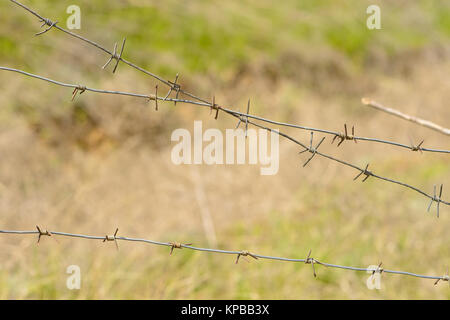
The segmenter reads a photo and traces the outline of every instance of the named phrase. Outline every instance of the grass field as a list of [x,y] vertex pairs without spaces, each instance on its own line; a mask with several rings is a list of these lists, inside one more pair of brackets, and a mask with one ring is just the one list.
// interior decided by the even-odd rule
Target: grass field
[[[194,120],[202,120],[205,128],[233,129],[237,122],[221,113],[217,122],[208,111],[182,104],[161,103],[157,113],[153,104],[129,97],[114,97],[86,92],[71,102],[72,91],[11,73],[0,72],[0,229],[33,230],[36,225],[53,230],[100,235],[111,234],[118,226],[120,235],[164,241],[192,242],[196,246],[255,252],[270,255],[304,259],[311,248],[315,259],[337,264],[365,267],[383,262],[384,268],[441,276],[450,264],[449,232],[450,208],[442,205],[439,220],[434,208],[427,214],[428,199],[410,190],[370,178],[364,183],[351,181],[358,172],[318,157],[303,169],[305,157],[295,145],[280,139],[280,170],[276,176],[261,176],[257,165],[174,165],[171,161],[171,133],[178,128],[192,129]],[[251,113],[277,120],[340,131],[345,123],[355,127],[358,135],[409,143],[410,139],[432,148],[450,149],[449,137],[378,112],[361,105],[361,98],[366,96],[410,114],[450,127],[450,3],[443,1],[380,1],[382,30],[367,30],[366,23],[368,1],[155,1],[131,0],[123,1],[77,1],[81,9],[81,30],[75,31],[110,48],[126,36],[125,58],[172,81],[178,72],[184,89],[209,99],[214,94],[218,103],[244,111],[249,97],[252,101]],[[382,290],[369,290],[365,285],[369,274],[317,267],[318,278],[313,277],[310,265],[264,261],[234,264],[235,257],[177,249],[171,257],[168,248],[120,242],[118,252],[113,244],[66,238],[43,238],[38,246],[34,236],[0,235],[0,299],[327,299],[450,299],[449,284],[404,276],[382,275]],[[36,18],[9,1],[0,2],[0,64],[63,81],[105,89],[153,93],[156,81],[120,63],[115,74],[100,68],[109,58],[104,54],[55,30],[34,38],[40,24]],[[344,142],[338,149],[328,136],[321,148],[328,153],[361,166],[368,164],[378,174],[408,183],[431,193],[434,184],[444,183],[443,198],[450,199],[450,163],[448,155],[413,152],[380,144]],[[66,9],[73,1],[22,1],[65,27]],[[78,264],[82,274],[81,290],[66,289],[66,267]],[[210,211],[217,241],[211,240],[202,220],[202,212]],[[310,132],[281,129],[307,143]]]

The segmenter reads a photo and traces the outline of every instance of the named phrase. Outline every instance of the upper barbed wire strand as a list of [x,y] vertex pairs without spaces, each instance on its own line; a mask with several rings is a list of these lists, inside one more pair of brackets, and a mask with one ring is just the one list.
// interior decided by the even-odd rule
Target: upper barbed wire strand
[[[411,185],[392,179],[381,176],[367,170],[367,168],[363,168],[343,160],[334,157],[325,153],[317,151],[317,147],[313,148],[284,133],[243,118],[247,117],[251,118],[251,115],[220,107],[220,110],[246,123],[277,134],[297,144],[314,155],[316,154],[320,156],[347,166],[357,170],[362,173],[375,178],[406,187],[417,192],[430,199],[431,203],[436,202],[437,204],[442,203],[446,205],[450,205],[450,202],[445,201],[443,200],[435,194],[433,196]],[[201,102],[182,99],[159,97],[156,95],[140,94],[128,92],[97,89],[91,88],[77,84],[71,84],[58,81],[37,75],[17,69],[0,66],[0,70],[15,72],[60,86],[89,91],[96,93],[120,95],[129,96],[154,100],[156,99],[161,101],[187,103],[193,104],[207,108],[211,108],[211,104]]]
[[[143,68],[142,68],[120,56],[116,56],[115,53],[107,49],[103,46],[91,40],[63,28],[56,24],[52,24],[52,27],[57,29],[73,37],[83,41],[103,51],[112,57],[116,57],[117,61],[121,61],[129,66],[150,76],[171,88],[171,90],[174,89],[174,84],[170,81],[166,80],[159,76]],[[330,130],[316,128],[272,120],[253,115],[248,115],[242,114],[249,118],[277,125],[310,131],[318,132],[339,137],[347,137],[341,133]],[[352,136],[352,140],[359,141],[365,141],[386,144],[407,149],[414,151],[420,150],[414,146],[386,140],[375,138]],[[185,95],[191,98],[209,105],[213,104],[209,101],[184,90],[178,86],[176,91]],[[45,18],[30,8],[15,0],[9,0],[12,2],[26,10],[44,22],[52,20]],[[429,152],[450,154],[450,150],[426,148],[424,147],[420,147],[421,151]],[[186,100],[185,103],[192,103],[195,101]],[[222,110],[227,108],[219,106]],[[177,102],[177,100],[173,100],[172,101]]]

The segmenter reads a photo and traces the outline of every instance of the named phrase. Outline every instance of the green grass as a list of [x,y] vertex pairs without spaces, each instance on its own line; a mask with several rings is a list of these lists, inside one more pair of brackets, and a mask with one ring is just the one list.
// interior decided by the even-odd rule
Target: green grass
[[[142,2],[141,7],[132,7],[106,1],[96,1],[95,6],[86,1],[80,3],[82,15],[82,35],[97,34],[96,40],[110,46],[124,36],[128,38],[127,55],[135,52],[140,64],[150,65],[167,74],[182,71],[204,73],[236,68],[262,54],[277,60],[287,47],[306,46],[313,42],[316,46],[342,52],[357,65],[364,63],[372,47],[392,54],[419,47],[424,47],[436,38],[449,39],[449,5],[435,1],[410,4],[407,10],[385,2],[381,6],[382,30],[367,30],[365,23],[365,2],[342,1],[338,3],[331,1],[289,1],[275,4],[270,1],[244,1],[239,4],[228,5],[217,1],[193,1],[188,4],[181,4],[175,1],[169,1],[164,4]],[[37,31],[36,19],[24,11],[7,2],[2,2],[0,15],[6,26],[6,31],[0,32],[0,57],[4,59],[17,54],[25,34],[17,35],[11,27],[17,17],[22,25],[20,29],[31,37],[32,30]],[[27,2],[38,11],[54,18],[63,26],[66,18],[65,7],[71,3],[67,1],[51,2],[47,0]],[[163,55],[174,56],[173,63],[151,63]],[[412,12],[421,12],[420,20],[411,19],[407,16]],[[104,29],[108,30],[106,37],[98,37],[104,34]],[[28,51],[25,56],[34,54]],[[48,34],[43,37],[53,37]]]

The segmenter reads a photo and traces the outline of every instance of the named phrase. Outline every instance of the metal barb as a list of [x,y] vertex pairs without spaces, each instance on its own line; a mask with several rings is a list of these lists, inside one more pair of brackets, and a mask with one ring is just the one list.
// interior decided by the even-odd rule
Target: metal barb
[[373,174],[372,172],[367,170],[369,165],[368,163],[363,171],[362,169],[361,172],[356,176],[355,177],[353,180],[355,181],[357,179],[363,174],[365,175],[365,178],[361,181],[364,182],[370,177],[368,176],[372,176]]
[[379,273],[381,274],[384,270],[385,269],[381,268],[382,264],[382,262],[380,262],[375,270],[372,271],[372,275],[376,274],[374,273]]
[[[325,137],[324,136],[316,146],[315,148],[312,147],[313,137],[313,132],[311,132],[310,147],[309,149],[305,150],[306,151],[308,151],[313,154],[311,156],[303,165],[304,168],[313,158],[316,154],[318,149],[322,143],[325,139]],[[300,152],[302,153],[305,151]]]
[[210,108],[210,114],[213,109],[216,110],[215,119],[216,120],[217,120],[219,111],[222,108],[217,104],[215,102],[215,96],[213,96],[212,101]]
[[124,38],[122,44],[119,56],[117,53],[117,46],[118,46],[117,42],[115,43],[113,51],[109,59],[102,68],[103,69],[105,69],[110,63],[113,59],[116,60],[116,63],[114,67],[112,72],[115,73],[116,70],[120,61],[121,61],[124,48],[126,42],[126,38]]
[[[242,116],[239,115],[238,118],[238,122],[235,128],[236,129],[238,129],[240,125],[240,124],[242,121]],[[239,110],[238,110],[239,112],[241,111]]]
[[191,243],[182,244],[178,242],[169,242],[170,248],[171,246],[170,255],[172,255],[173,251],[175,248],[178,249],[182,249],[184,245],[185,246],[189,246],[193,244]]
[[118,228],[116,228],[114,235],[110,236],[112,235],[105,235],[104,240],[103,238],[103,242],[110,241],[114,241],[115,243],[115,244],[117,250],[119,249],[116,236],[117,236],[118,230]]
[[247,116],[245,118],[245,138],[247,138],[248,126],[248,118],[250,106],[250,99],[248,100],[247,109],[247,113],[246,111]]
[[333,144],[336,139],[339,138],[340,140],[338,144],[337,143],[338,148],[345,140],[353,140],[356,144],[357,142],[357,140],[355,136],[355,129],[353,125],[352,128],[352,133],[350,136],[348,133],[347,126],[348,125],[344,124],[344,133],[336,133],[333,138],[331,144]]
[[41,236],[52,236],[52,235],[48,230],[42,231],[40,227],[37,225],[36,224],[36,228],[38,232],[39,232],[38,237],[37,243],[39,243],[41,238]]
[[306,259],[305,260],[305,264],[311,264],[312,266],[313,273],[314,277],[318,277],[317,276],[314,265],[314,264],[319,261],[317,261],[313,258],[309,256],[311,256],[312,249],[311,251],[311,248]]
[[57,21],[53,22],[53,21],[47,18],[43,18],[42,17],[41,22],[43,22],[42,26],[41,24],[41,28],[45,25],[49,26],[44,30],[35,34],[35,36],[38,36],[43,34],[47,32],[54,26],[59,22]]
[[[177,82],[179,75],[178,73],[177,73],[173,82],[172,81],[168,81],[170,88],[167,94],[164,98],[163,100],[165,101],[169,96],[174,89],[176,92],[176,99],[178,99],[179,93],[181,89],[181,87]],[[177,101],[175,99],[174,103],[175,107]]]
[[435,201],[437,204],[437,217],[439,218],[440,203],[442,202],[441,196],[442,197],[443,184],[440,185],[439,196],[437,196],[436,189],[436,185],[434,185],[433,197],[432,197],[429,205],[427,209],[427,212],[429,212],[432,204]]
[[423,144],[424,140],[422,140],[417,146],[411,145],[411,150],[414,151],[421,151],[419,152],[423,153],[422,150],[421,145]]
[[447,268],[446,274],[445,274],[440,278],[439,278],[435,281],[434,285],[437,285],[438,284],[440,280],[449,282],[449,286],[450,286],[449,275],[449,269]]
[[[237,254],[237,258],[236,259],[235,264],[238,264],[239,260],[241,256],[244,257],[249,256],[256,260],[258,260],[258,257],[246,250],[245,250],[243,251],[242,251]],[[248,262],[247,259],[246,261]]]
[[79,92],[80,95],[86,91],[86,86],[80,85],[79,85],[75,88],[74,89],[72,93],[72,97],[71,101],[73,101],[78,92]]

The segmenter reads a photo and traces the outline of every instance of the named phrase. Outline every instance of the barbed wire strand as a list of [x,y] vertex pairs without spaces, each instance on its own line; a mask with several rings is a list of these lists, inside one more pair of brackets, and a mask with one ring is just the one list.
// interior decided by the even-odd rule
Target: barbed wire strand
[[[154,78],[169,87],[169,91],[168,95],[174,90],[177,94],[177,99],[179,93],[183,94],[198,101],[202,102],[208,105],[213,105],[213,103],[197,96],[181,88],[181,86],[174,81],[174,82],[165,79],[123,58],[122,54],[125,41],[123,43],[120,55],[116,55],[117,43],[114,47],[114,51],[112,52],[96,42],[65,29],[61,27],[51,20],[42,16],[35,11],[15,0],[9,0],[26,10],[38,18],[48,27],[44,32],[47,32],[50,28],[55,28],[73,37],[83,41],[99,49],[110,56],[110,58],[105,66],[114,58],[117,62],[113,70],[114,73],[120,61]],[[403,148],[413,151],[420,151],[450,154],[450,150],[434,149],[422,147],[421,145],[409,145],[381,139],[355,136],[345,133],[293,124],[284,122],[276,121],[253,115],[245,115],[250,118],[277,125],[332,135],[336,138],[342,139],[339,145],[345,140],[362,141],[381,143]],[[185,103],[192,103],[195,101],[185,100]],[[175,104],[178,100],[172,100]],[[220,106],[221,109],[227,109],[224,107]],[[178,79],[178,74],[175,78]],[[36,35],[42,34],[41,32]]]
[[[215,108],[224,112],[236,118],[240,121],[277,134],[291,141],[305,149],[300,153],[309,152],[313,155],[308,159],[304,166],[316,155],[320,156],[339,163],[357,170],[360,172],[356,178],[363,174],[365,175],[364,182],[368,177],[372,177],[392,183],[397,184],[415,191],[430,199],[431,200],[430,205],[435,201],[437,205],[437,214],[439,217],[439,204],[442,203],[446,205],[450,205],[450,202],[441,199],[442,191],[437,196],[436,192],[436,188],[434,188],[434,195],[431,195],[414,186],[396,180],[381,176],[367,170],[368,166],[363,168],[348,162],[324,153],[317,150],[320,144],[313,149],[312,140],[309,146],[286,134],[255,122],[247,119],[248,114],[220,107],[216,105],[212,106],[202,102],[195,101],[191,101],[193,104],[204,107],[211,108]],[[169,98],[161,97],[151,94],[140,94],[128,92],[97,89],[91,88],[77,84],[71,84],[58,81],[13,68],[4,67],[0,67],[0,70],[15,72],[60,86],[65,87],[74,88],[74,94],[76,94],[76,90],[80,90],[81,92],[88,91],[96,93],[130,96],[140,98],[144,98],[148,100],[159,100],[164,101],[185,103],[186,99]],[[313,137],[313,132],[311,132],[311,138]]]
[[311,257],[311,250],[306,258],[290,258],[264,255],[252,253],[246,250],[241,251],[231,250],[225,250],[209,248],[197,247],[190,244],[184,244],[176,242],[165,242],[146,239],[121,236],[117,235],[119,229],[116,228],[114,235],[97,236],[56,231],[48,231],[36,226],[36,230],[0,230],[0,234],[25,235],[38,235],[38,242],[42,236],[60,236],[93,240],[100,240],[104,242],[110,241],[114,241],[118,249],[117,241],[141,242],[153,245],[171,247],[171,255],[174,249],[181,249],[183,248],[196,251],[214,253],[233,255],[237,255],[236,264],[239,260],[239,257],[249,256],[257,260],[260,259],[281,261],[284,262],[298,262],[312,265],[314,274],[316,277],[316,271],[313,264],[321,265],[326,267],[346,270],[379,273],[386,273],[398,275],[405,275],[419,278],[436,280],[435,285],[440,281],[449,281],[449,275],[445,274],[442,276],[433,276],[423,275],[415,273],[403,271],[390,270],[379,267],[375,268],[364,268],[341,265],[323,262]]

